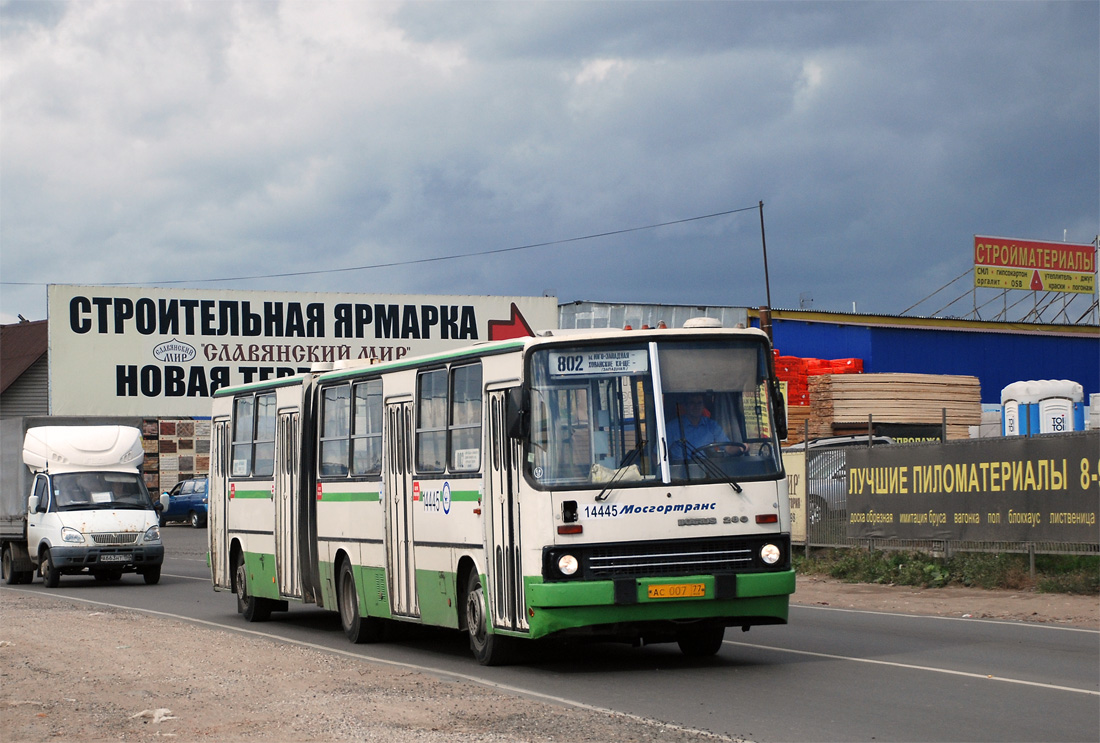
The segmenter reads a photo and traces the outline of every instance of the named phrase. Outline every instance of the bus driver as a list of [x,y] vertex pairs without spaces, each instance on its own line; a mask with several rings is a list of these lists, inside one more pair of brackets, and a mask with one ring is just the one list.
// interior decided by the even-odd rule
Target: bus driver
[[670,460],[676,464],[692,460],[694,456],[705,453],[706,448],[717,449],[729,455],[739,455],[747,453],[748,447],[742,442],[732,441],[720,425],[710,417],[704,414],[704,399],[701,393],[690,393],[684,405],[677,405],[677,417],[670,421],[667,429],[670,442]]

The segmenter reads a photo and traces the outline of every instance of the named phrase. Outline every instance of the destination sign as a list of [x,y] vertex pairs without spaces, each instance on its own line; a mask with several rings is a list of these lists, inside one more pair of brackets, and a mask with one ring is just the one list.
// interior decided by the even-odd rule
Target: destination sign
[[576,376],[620,375],[630,375],[647,372],[648,368],[648,352],[643,349],[578,349],[567,351],[552,351],[549,354],[550,374],[552,378]]

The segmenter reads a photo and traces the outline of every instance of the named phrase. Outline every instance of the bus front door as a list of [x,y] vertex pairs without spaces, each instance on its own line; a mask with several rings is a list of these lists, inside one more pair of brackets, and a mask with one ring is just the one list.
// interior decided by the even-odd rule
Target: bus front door
[[488,394],[490,451],[486,466],[488,498],[489,563],[487,567],[492,618],[495,627],[516,631],[524,631],[529,628],[525,611],[520,542],[520,501],[518,494],[520,480],[520,443],[508,436],[505,415],[506,390],[490,390]]
[[413,517],[412,428],[412,406],[410,402],[387,403],[386,427],[387,454],[385,486],[387,534],[386,541],[388,587],[392,614],[397,616],[418,617],[419,611],[416,587]]

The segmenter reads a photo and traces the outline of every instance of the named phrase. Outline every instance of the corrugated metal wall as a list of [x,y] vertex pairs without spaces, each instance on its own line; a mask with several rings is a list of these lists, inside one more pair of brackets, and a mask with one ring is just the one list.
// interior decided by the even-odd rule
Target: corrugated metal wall
[[865,373],[886,373],[893,372],[972,375],[980,378],[983,404],[1000,404],[1000,391],[1011,382],[1034,379],[1069,379],[1082,384],[1086,394],[1100,392],[1100,333],[1093,336],[1067,336],[959,330],[847,325],[785,320],[773,321],[773,335],[776,347],[785,355],[819,358],[863,358]]
[[0,418],[10,418],[26,416],[42,416],[48,414],[48,355],[44,355],[33,364],[6,389],[0,399]]

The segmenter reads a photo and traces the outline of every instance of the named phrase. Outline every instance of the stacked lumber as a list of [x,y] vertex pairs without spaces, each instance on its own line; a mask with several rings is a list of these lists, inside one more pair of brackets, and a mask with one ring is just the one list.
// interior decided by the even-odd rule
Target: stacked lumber
[[786,445],[800,443],[804,440],[805,426],[806,421],[810,418],[811,407],[807,405],[789,405],[787,408],[788,420],[788,436],[784,443]]
[[981,393],[979,380],[973,376],[894,373],[851,375],[820,375],[811,377],[809,382],[810,412],[810,436],[814,438],[843,434],[866,429],[869,415],[875,423],[924,424],[941,424],[946,409],[948,439],[964,439],[969,437],[969,426],[981,424]]

